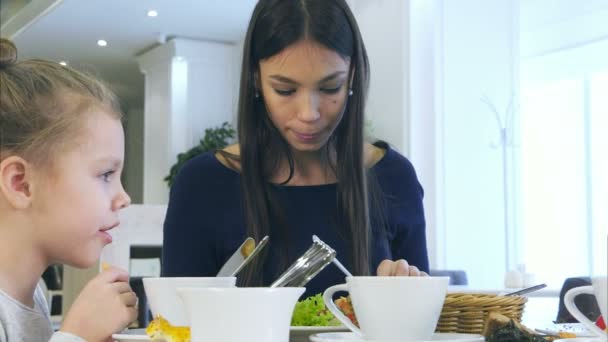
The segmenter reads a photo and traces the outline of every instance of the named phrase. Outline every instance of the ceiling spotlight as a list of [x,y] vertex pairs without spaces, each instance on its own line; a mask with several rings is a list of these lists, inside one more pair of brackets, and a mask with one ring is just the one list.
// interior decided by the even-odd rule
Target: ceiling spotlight
[[103,47],[107,46],[107,41],[106,41],[102,39],[101,39],[97,41],[97,45]]
[[156,17],[158,16],[158,12],[155,10],[150,10],[147,12],[147,16],[150,17]]
[[63,66],[67,66],[67,62],[65,61],[60,61],[59,64]]

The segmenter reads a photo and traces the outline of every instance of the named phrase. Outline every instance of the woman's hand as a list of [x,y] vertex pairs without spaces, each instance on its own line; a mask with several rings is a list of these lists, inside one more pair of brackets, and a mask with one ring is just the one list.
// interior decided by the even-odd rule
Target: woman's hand
[[100,273],[88,283],[73,303],[62,324],[61,331],[78,336],[90,342],[108,341],[113,333],[121,331],[137,318],[137,307],[138,299],[128,283],[129,277],[126,271],[114,267],[110,267]]
[[411,265],[410,266],[406,260],[402,259],[395,261],[389,260],[387,259],[382,261],[379,265],[377,269],[377,276],[428,276],[428,274],[424,272],[419,270],[416,266]]

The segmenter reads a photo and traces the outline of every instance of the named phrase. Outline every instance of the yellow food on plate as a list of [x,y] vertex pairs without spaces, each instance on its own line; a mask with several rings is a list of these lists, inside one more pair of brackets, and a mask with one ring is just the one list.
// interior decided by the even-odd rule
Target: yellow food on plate
[[567,338],[576,338],[577,336],[576,334],[568,332],[558,332],[559,339],[560,338],[564,339]]
[[146,330],[146,334],[154,341],[177,342],[190,342],[190,328],[188,327],[173,326],[165,319],[161,316],[157,315],[149,324]]

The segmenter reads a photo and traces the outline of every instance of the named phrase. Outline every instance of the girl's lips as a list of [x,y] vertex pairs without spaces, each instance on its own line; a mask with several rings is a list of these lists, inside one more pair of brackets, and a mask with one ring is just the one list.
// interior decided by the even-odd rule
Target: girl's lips
[[106,244],[108,244],[112,243],[113,239],[111,235],[107,232],[109,231],[105,231],[99,230],[97,234]]
[[98,234],[101,238],[106,244],[112,243],[113,240],[112,235],[109,234],[109,231],[113,229],[119,225],[120,223],[121,222],[117,222],[113,224],[107,227],[108,228],[103,228],[98,231]]

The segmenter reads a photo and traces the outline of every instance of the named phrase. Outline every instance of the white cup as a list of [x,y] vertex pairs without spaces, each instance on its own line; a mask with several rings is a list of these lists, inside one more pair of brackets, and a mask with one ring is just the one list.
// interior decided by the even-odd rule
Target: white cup
[[148,303],[153,316],[160,315],[167,320],[174,326],[189,326],[189,322],[182,302],[177,293],[177,288],[182,287],[235,287],[236,277],[151,277],[142,279]]
[[580,312],[574,302],[575,297],[581,294],[590,294],[595,295],[602,316],[605,322],[608,321],[608,276],[600,276],[598,277],[593,277],[591,286],[576,287],[569,290],[564,297],[564,303],[567,309],[572,315],[575,318],[586,327],[590,331],[606,340],[608,336],[608,334],[595,325],[595,322],[593,322]]
[[[323,294],[324,301],[328,309],[347,327],[365,340],[382,341],[417,341],[430,340],[436,328],[447,292],[449,277],[346,277],[346,284],[336,285],[329,288]],[[360,329],[355,326],[336,306],[333,301],[333,294],[339,291],[345,291],[349,292]]]
[[191,342],[200,342],[217,341],[228,342],[288,342],[289,338],[291,318],[297,301],[306,288],[282,288],[179,288],[178,293],[185,305],[191,324]]

